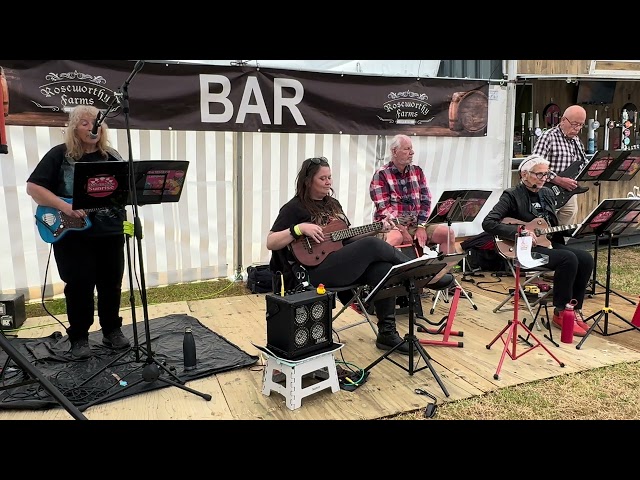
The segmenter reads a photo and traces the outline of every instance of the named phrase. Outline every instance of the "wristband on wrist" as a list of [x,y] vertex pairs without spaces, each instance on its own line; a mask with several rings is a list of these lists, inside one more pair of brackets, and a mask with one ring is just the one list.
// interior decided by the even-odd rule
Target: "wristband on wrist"
[[417,228],[422,228],[426,229],[427,226],[426,223],[421,224],[417,225]]
[[294,227],[294,230],[296,234],[300,237],[304,235],[303,234],[299,225],[300,224],[296,224]]
[[302,235],[297,233],[296,230],[297,225],[291,225],[291,226],[289,229],[290,233],[295,240],[299,239]]

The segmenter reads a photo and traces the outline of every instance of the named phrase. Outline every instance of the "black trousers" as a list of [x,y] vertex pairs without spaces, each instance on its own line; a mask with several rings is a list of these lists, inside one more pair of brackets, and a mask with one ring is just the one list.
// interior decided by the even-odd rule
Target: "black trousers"
[[[330,287],[346,286],[352,284],[363,284],[375,287],[384,277],[392,266],[411,260],[400,251],[383,240],[374,236],[368,236],[357,240],[328,255],[324,261],[316,267],[308,269],[310,282],[314,285],[322,283]],[[374,302],[376,314],[379,320],[394,315],[396,298],[390,297]]]
[[532,248],[533,252],[549,255],[548,263],[543,266],[554,271],[553,292],[553,299],[554,307],[562,311],[573,298],[578,302],[574,308],[581,309],[583,304],[586,289],[594,267],[594,260],[590,252],[560,243],[552,242],[553,249],[537,246]]
[[67,235],[53,244],[54,254],[61,279],[65,282],[64,292],[66,301],[66,307],[69,324],[67,331],[70,340],[88,337],[88,332],[94,321],[94,291],[97,291],[98,316],[104,335],[123,325],[119,313],[125,262],[124,257],[124,235],[113,235],[98,237],[88,237],[78,232],[68,232]]

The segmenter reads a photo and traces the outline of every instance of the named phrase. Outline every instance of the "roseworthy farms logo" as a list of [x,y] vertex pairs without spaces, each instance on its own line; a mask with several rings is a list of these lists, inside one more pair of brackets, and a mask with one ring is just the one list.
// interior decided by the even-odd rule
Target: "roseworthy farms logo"
[[[78,105],[87,105],[94,106],[104,111],[107,107],[118,94],[102,85],[106,84],[106,80],[101,76],[94,76],[89,74],[81,73],[77,71],[57,74],[53,73],[47,74],[45,78],[48,82],[39,87],[40,94],[46,99],[42,104],[32,101],[37,107],[55,112],[61,111],[68,112]],[[117,111],[118,106],[112,111]]]
[[431,104],[427,102],[428,98],[427,94],[420,94],[407,90],[407,91],[395,93],[391,91],[388,95],[389,101],[383,102],[383,108],[388,115],[382,116],[378,115],[379,120],[392,124],[405,125],[419,125],[431,122],[436,117],[433,115],[429,115]]

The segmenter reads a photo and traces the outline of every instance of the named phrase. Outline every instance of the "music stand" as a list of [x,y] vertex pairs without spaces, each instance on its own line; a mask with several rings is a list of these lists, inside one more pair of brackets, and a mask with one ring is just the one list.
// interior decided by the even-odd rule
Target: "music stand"
[[[432,211],[427,223],[430,224],[446,223],[448,227],[448,233],[453,222],[473,222],[492,193],[488,190],[452,190],[443,192],[435,207]],[[461,293],[471,304],[474,309],[478,309],[477,305],[473,302],[465,290],[460,284],[457,279],[453,278],[457,287],[459,287]],[[438,291],[435,297],[430,313],[433,314],[438,300],[443,291]],[[449,244],[449,238],[447,238],[447,244]]]
[[[596,319],[576,347],[578,350],[604,316],[604,328],[599,328],[600,333],[604,336],[609,336],[629,331],[634,329],[640,331],[638,327],[622,317],[609,307],[610,293],[615,293],[610,290],[611,265],[611,246],[613,234],[620,234],[632,228],[637,228],[640,217],[640,198],[619,198],[617,199],[605,199],[591,213],[580,227],[574,232],[574,236],[580,236],[584,234],[594,234],[599,235],[606,234],[608,239],[608,246],[605,293],[605,305],[600,311],[584,319],[585,322],[592,319]],[[613,314],[630,327],[614,332],[608,332],[608,324],[609,314]]]
[[[602,181],[627,181],[632,179],[640,168],[640,150],[633,149],[631,150],[602,150],[597,152],[583,169],[581,170],[576,179],[578,181],[591,181],[598,186],[598,202],[600,205],[600,189]],[[596,239],[594,245],[594,264],[593,275],[591,281],[591,297],[604,292],[596,293],[596,284],[604,288],[604,285],[597,281],[597,264],[599,243],[598,239],[599,235],[596,235]],[[635,302],[615,292],[613,293],[635,305]]]
[[[24,357],[8,340],[5,336],[4,331],[0,328],[0,347],[16,365],[29,375],[30,380],[25,380],[11,384],[6,384],[3,378],[5,374],[5,368],[0,369],[0,391],[3,391],[34,383],[39,383],[46,392],[53,397],[75,420],[88,420],[75,405],[69,400],[43,375],[28,361]],[[5,367],[10,363],[7,361]]]
[[[522,322],[519,319],[517,306],[519,302],[520,288],[520,276],[521,262],[518,253],[521,247],[518,243],[518,238],[522,237],[522,233],[524,226],[520,224],[515,237],[515,249],[516,255],[514,260],[515,266],[514,309],[514,313],[513,320],[508,322],[506,326],[502,329],[486,347],[488,350],[499,338],[503,341],[504,346],[496,371],[493,376],[495,380],[499,380],[499,374],[504,360],[507,354],[512,360],[516,360],[526,354],[540,347],[552,357],[561,367],[565,366],[547,347],[540,342],[529,328]],[[519,354],[517,352],[517,339],[521,337],[517,334],[518,326],[528,333],[527,338],[533,338],[535,345],[525,340],[525,342],[532,347]],[[543,264],[548,262],[548,255],[535,253],[530,253],[532,259]],[[502,336],[508,330],[507,339]]]
[[[73,202],[73,209],[93,209],[113,205],[120,206],[133,204],[132,192],[129,187],[129,165],[125,162],[102,161],[100,162],[77,162],[74,171]],[[181,195],[189,163],[188,161],[150,160],[133,161],[133,173],[138,205],[178,202]]]
[[[139,60],[102,117],[104,121],[121,95],[127,136],[129,160],[125,162],[77,162],[74,169],[74,185],[73,208],[95,208],[120,202],[121,207],[129,203],[132,207],[134,220],[132,229],[124,227],[126,242],[130,288],[130,299],[134,337],[134,344],[81,384],[85,384],[133,351],[135,355],[134,362],[142,362],[140,351],[145,354],[144,365],[141,379],[122,388],[115,382],[111,387],[119,387],[102,397],[82,406],[82,410],[112,397],[143,382],[153,383],[157,380],[197,395],[208,401],[212,396],[190,388],[164,364],[156,360],[152,351],[142,250],[142,228],[138,213],[138,205],[179,200],[184,182],[188,161],[133,161],[131,134],[129,122],[129,106],[128,85],[136,74],[144,65],[144,61]],[[146,338],[144,347],[139,344],[135,312],[136,305],[133,284],[133,263],[131,259],[130,236],[135,236],[138,250],[138,260],[140,271],[140,293],[142,305]],[[161,376],[162,371],[171,376],[173,381]]]
[[[441,257],[433,258],[420,257],[398,265],[394,265],[385,276],[371,291],[364,301],[365,305],[385,298],[406,295],[411,299],[417,298],[418,290],[434,279],[438,275],[443,276],[446,272],[447,263],[442,261]],[[430,370],[446,397],[450,397],[448,392],[431,363],[431,358],[415,335],[414,301],[409,301],[409,331],[401,342],[386,352],[362,371],[366,373],[385,358],[412,375],[426,368]],[[402,365],[388,356],[405,343],[409,343],[409,368]],[[414,369],[414,350],[418,352],[425,362],[424,366]]]

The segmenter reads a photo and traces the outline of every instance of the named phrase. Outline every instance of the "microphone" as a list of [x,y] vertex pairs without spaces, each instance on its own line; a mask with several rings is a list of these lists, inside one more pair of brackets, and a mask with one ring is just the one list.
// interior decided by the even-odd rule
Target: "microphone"
[[101,112],[99,111],[94,122],[93,128],[92,129],[89,135],[91,139],[96,139],[98,136],[98,128],[99,128],[101,124],[103,119],[101,121]]

